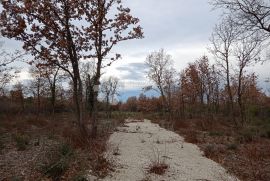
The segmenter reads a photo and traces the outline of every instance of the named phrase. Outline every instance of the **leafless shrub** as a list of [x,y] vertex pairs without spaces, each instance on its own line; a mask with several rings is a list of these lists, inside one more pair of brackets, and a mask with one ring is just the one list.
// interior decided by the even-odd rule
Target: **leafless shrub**
[[120,142],[116,145],[110,145],[110,148],[107,148],[107,150],[112,150],[110,151],[113,152],[108,155],[112,155],[116,156],[120,155],[120,149],[119,148]]
[[148,175],[147,175],[141,180],[139,181],[152,181],[150,176]]
[[93,165],[91,166],[92,172],[93,170],[94,175],[98,176],[99,178],[103,178],[107,176],[111,171],[114,171],[114,169],[112,165],[111,160],[109,160],[106,156],[102,155],[97,155],[96,159],[93,160]]
[[166,144],[165,146],[165,150],[163,154],[158,148],[153,146],[152,149],[152,154],[153,156],[151,160],[150,159],[150,163],[147,168],[148,173],[153,173],[159,175],[163,175],[169,167],[170,166],[166,163],[166,159],[169,158],[165,155],[167,155],[166,150]]
[[139,137],[139,138],[141,142],[141,143],[145,143],[146,141],[143,137]]
[[14,140],[15,140],[18,151],[22,151],[26,150],[27,146],[28,144],[29,146],[30,138],[28,135],[22,134],[15,134],[14,136]]
[[185,141],[189,142],[190,143],[198,143],[199,141],[198,137],[197,136],[198,132],[197,134],[197,131],[193,130],[189,130],[184,133],[185,135]]
[[155,142],[157,144],[162,144],[162,143],[158,137]]
[[212,158],[216,153],[216,148],[214,144],[207,144],[204,149],[204,155],[208,158]]
[[69,168],[74,151],[72,147],[68,144],[61,144],[63,145],[58,145],[47,153],[47,158],[41,165],[42,172],[46,175],[54,180],[59,180],[61,177],[66,171]]

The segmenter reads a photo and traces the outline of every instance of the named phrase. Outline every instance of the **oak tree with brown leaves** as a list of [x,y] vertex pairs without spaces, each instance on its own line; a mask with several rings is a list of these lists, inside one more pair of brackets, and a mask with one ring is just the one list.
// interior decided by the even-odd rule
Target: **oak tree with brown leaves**
[[[81,133],[87,135],[86,123],[83,117],[83,92],[82,81],[80,75],[79,62],[85,58],[97,58],[97,69],[94,81],[95,85],[99,85],[99,81],[101,74],[102,63],[104,59],[118,42],[130,39],[138,38],[142,38],[142,34],[141,27],[137,25],[139,20],[130,15],[130,9],[123,7],[121,0],[28,0],[8,0],[1,2],[3,9],[1,13],[0,25],[3,36],[23,42],[23,47],[27,52],[31,53],[35,60],[43,60],[43,65],[56,65],[67,72],[70,76],[73,82],[74,99],[76,110],[78,123]],[[96,115],[93,118],[93,135],[96,135]],[[95,102],[97,102],[98,91],[94,97]],[[120,57],[118,53],[112,61]]]
[[[115,55],[110,54],[110,53],[114,46],[120,42],[128,40],[135,39],[143,38],[142,28],[138,24],[140,19],[133,17],[130,13],[130,9],[123,6],[121,0],[92,0],[91,3],[85,2],[81,4],[81,7],[85,13],[86,17],[86,20],[90,22],[90,26],[86,27],[85,30],[88,34],[93,43],[92,42],[93,52],[94,52],[93,56],[96,60],[96,68],[95,75],[93,79],[93,83],[96,88],[94,92],[93,100],[92,125],[92,137],[95,137],[97,133],[97,105],[98,89],[100,85],[101,69],[112,64],[112,63],[120,58],[120,54],[116,53]],[[112,12],[113,16],[110,15]]]

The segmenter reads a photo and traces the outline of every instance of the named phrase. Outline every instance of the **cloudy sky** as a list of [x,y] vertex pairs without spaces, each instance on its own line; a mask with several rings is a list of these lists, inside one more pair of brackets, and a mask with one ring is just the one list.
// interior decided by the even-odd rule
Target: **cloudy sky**
[[[128,0],[124,0],[124,4],[131,9],[131,13],[140,19],[142,23],[140,23],[144,30],[144,34],[145,38],[140,40],[133,40],[119,44],[113,51],[122,54],[122,59],[115,63],[105,71],[104,78],[111,75],[116,76],[124,83],[124,87],[122,91],[122,99],[125,99],[127,96],[139,94],[141,87],[149,83],[146,78],[146,70],[143,64],[147,55],[151,52],[163,48],[170,54],[172,55],[176,70],[180,72],[186,66],[188,62],[191,62],[203,55],[208,55],[211,57],[207,49],[209,46],[209,38],[212,32],[214,26],[221,18],[221,12],[216,10],[214,11],[209,3],[209,0]],[[269,76],[270,63],[266,63],[263,65],[258,65],[251,69],[257,73],[260,77],[261,86],[266,86],[263,80]],[[13,41],[6,41],[6,46],[11,49],[20,45]],[[27,78],[27,74],[23,71],[21,75],[21,79]]]

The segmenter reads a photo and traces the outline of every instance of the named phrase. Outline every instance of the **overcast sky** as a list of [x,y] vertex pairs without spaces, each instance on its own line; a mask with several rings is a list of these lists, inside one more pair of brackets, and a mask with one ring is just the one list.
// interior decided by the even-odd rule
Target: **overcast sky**
[[[146,76],[146,70],[143,64],[147,56],[150,52],[164,48],[173,58],[176,70],[180,72],[186,66],[188,62],[191,62],[203,55],[209,55],[207,48],[209,45],[209,38],[216,23],[218,23],[221,18],[221,12],[217,10],[213,11],[207,0],[128,0],[124,0],[124,4],[131,9],[131,13],[140,19],[140,23],[143,28],[145,38],[140,40],[133,40],[119,44],[113,51],[122,54],[122,59],[115,63],[109,68],[106,71],[105,77],[112,75],[116,76],[126,83],[126,90],[133,89],[132,92],[139,87],[143,86],[144,82],[148,83]],[[269,76],[270,64],[266,62],[263,66],[259,65],[251,69],[259,74],[262,86],[265,86],[262,80]],[[5,41],[8,48],[11,49],[20,45],[13,41]],[[23,71],[21,79],[27,78],[27,74]],[[136,84],[137,80],[139,84],[132,87],[132,84]]]

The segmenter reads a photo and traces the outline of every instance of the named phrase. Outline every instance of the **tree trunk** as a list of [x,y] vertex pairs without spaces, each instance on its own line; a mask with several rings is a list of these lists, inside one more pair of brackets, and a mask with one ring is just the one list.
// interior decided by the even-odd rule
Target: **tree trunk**
[[[98,63],[97,61],[96,75],[94,76],[94,80],[93,82],[96,89],[95,91],[94,89],[93,104],[92,123],[92,134],[91,132],[92,138],[96,138],[97,136],[97,122],[98,106],[97,108],[99,90],[98,90],[100,85],[101,69],[103,57],[104,55],[102,54],[103,40],[103,29],[100,27],[102,27],[104,15],[101,13],[99,18],[98,25],[97,27],[96,25],[96,32],[98,33],[96,37],[95,45],[97,58]],[[98,7],[102,7],[101,1],[98,1]]]
[[38,85],[37,90],[37,116],[39,116],[40,110],[40,80],[38,80],[38,84],[37,87]]
[[237,90],[238,96],[238,103],[240,111],[241,122],[241,126],[243,126],[245,121],[245,116],[244,109],[242,101],[242,74],[243,70],[241,68],[240,70],[238,80],[238,92]]
[[94,92],[93,106],[92,119],[92,127],[91,134],[92,138],[96,138],[97,136],[97,118],[98,110],[97,105],[98,99],[97,101],[98,93],[99,92]]
[[74,86],[73,84],[74,90],[74,98],[76,109],[77,120],[80,131],[83,136],[87,136],[88,135],[86,126],[84,121],[83,120],[83,99],[82,86],[82,82],[80,78],[79,72],[78,71],[74,71],[74,75],[75,75],[73,80]]
[[231,89],[230,80],[229,64],[228,58],[227,57],[226,66],[226,76],[227,86],[229,98],[229,114],[236,126],[237,126],[237,123],[235,119],[234,112],[234,105],[232,93]]
[[97,122],[98,106],[97,108],[98,98],[99,91],[98,89],[100,84],[101,68],[102,57],[100,55],[98,58],[97,69],[96,76],[95,74],[94,81],[94,85],[96,89],[95,91],[94,89],[93,105],[92,122],[92,134],[91,132],[92,138],[96,138],[97,134]]
[[56,93],[55,82],[53,86],[52,84],[51,91],[51,100],[52,112],[53,117],[55,113],[55,105],[56,97]]
[[106,111],[107,119],[110,118],[110,113],[109,106],[110,108],[109,101],[109,96],[107,93],[106,98]]
[[58,73],[58,72],[60,68],[58,66],[58,68],[54,75],[53,74],[53,79],[51,83],[49,75],[47,78],[49,80],[51,89],[51,99],[52,113],[53,117],[55,113],[55,109],[56,95],[56,84]]
[[97,121],[98,109],[97,105],[98,101],[99,87],[100,84],[101,70],[102,57],[101,54],[98,54],[98,58],[97,69],[96,74],[94,78],[94,87],[93,106],[93,110],[91,118],[92,118],[92,129],[91,134],[92,138],[96,138],[97,136]]

